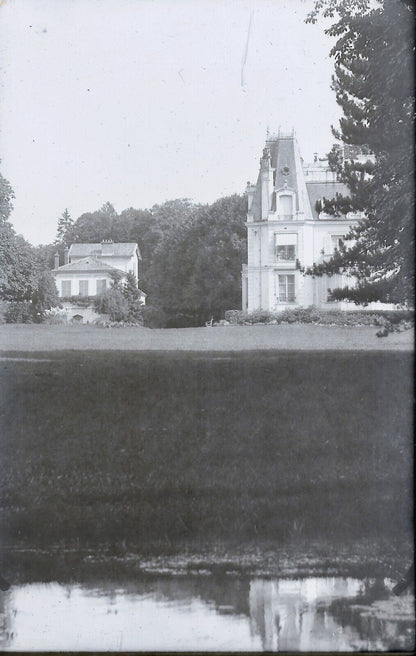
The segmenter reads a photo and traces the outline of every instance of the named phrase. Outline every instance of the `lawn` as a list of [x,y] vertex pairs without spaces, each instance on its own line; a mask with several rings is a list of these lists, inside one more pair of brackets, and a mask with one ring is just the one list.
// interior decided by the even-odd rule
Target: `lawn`
[[[3,545],[49,546],[76,542],[81,545],[128,544],[138,551],[158,544],[167,547],[188,541],[203,544],[236,541],[270,540],[276,544],[311,543],[317,539],[333,544],[368,539],[409,541],[412,533],[412,353],[404,351],[221,351],[27,351],[3,354],[0,364],[2,375],[1,400],[1,533]],[[117,339],[120,332],[95,330],[93,334]],[[208,335],[222,334],[222,328],[205,330]]]
[[129,328],[101,328],[85,325],[38,325],[10,324],[0,326],[0,351],[44,351],[74,349],[79,350],[125,350],[237,351],[248,350],[325,350],[329,349],[344,350],[408,350],[413,348],[414,338],[414,329],[408,330],[401,333],[393,333],[384,338],[377,338],[378,327],[368,326],[347,327],[339,326],[324,326],[299,324],[283,325],[228,326],[208,328],[165,329]]

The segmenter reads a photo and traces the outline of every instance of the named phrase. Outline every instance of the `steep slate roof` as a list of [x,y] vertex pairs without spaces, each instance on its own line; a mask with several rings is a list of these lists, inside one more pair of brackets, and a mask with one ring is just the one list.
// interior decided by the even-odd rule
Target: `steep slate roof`
[[92,256],[88,256],[77,261],[61,266],[57,269],[54,269],[55,272],[105,272],[119,271],[121,273],[125,273],[117,268],[102,262],[96,258]]
[[76,243],[72,244],[69,250],[69,257],[83,257],[90,255],[99,256],[103,254],[103,245],[106,251],[110,251],[109,253],[105,252],[104,256],[124,256],[129,257],[133,254],[137,244],[133,242],[116,243],[106,242],[104,244],[100,243]]
[[259,221],[261,217],[261,177],[259,173],[256,185],[256,190],[254,194],[251,210],[253,217],[255,221]]
[[[311,206],[313,217],[314,219],[318,219],[318,213],[315,208],[316,200],[322,200],[324,197],[328,200],[334,199],[337,193],[348,196],[350,193],[346,185],[340,182],[307,182],[306,185]],[[341,215],[341,218],[346,215]]]
[[[296,191],[297,191],[297,185],[296,170],[294,150],[294,137],[290,138],[279,138],[279,140],[268,140],[266,143],[270,150],[271,158],[271,166],[276,169],[275,174],[274,187],[277,189],[282,189],[287,182],[287,187]],[[286,175],[282,172],[287,166],[288,174]]]
[[[315,208],[316,201],[325,198],[329,200],[334,199],[337,193],[344,195],[350,195],[347,187],[344,183],[330,181],[326,182],[308,182],[304,175],[297,148],[295,154],[295,137],[291,136],[272,136],[265,141],[270,153],[271,167],[274,171],[274,182],[273,187],[278,191],[286,187],[296,192],[296,208],[299,209],[300,201],[302,201],[302,207],[309,204],[311,209],[312,218],[318,220],[318,213]],[[251,212],[255,221],[259,221],[261,217],[261,174],[259,173],[256,184],[256,188],[251,208]],[[271,211],[276,211],[274,196],[273,195]],[[340,218],[346,218],[342,214]]]

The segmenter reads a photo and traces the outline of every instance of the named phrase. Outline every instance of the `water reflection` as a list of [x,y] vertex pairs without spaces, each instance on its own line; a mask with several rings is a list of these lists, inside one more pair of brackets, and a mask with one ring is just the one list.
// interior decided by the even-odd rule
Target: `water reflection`
[[122,586],[107,582],[97,585],[28,584],[15,587],[0,595],[0,648],[4,650],[115,650],[146,650],[187,651],[204,650],[330,651],[411,649],[414,645],[413,596],[393,597],[389,581],[364,581],[348,578],[313,578],[294,580],[241,579],[225,577],[220,580],[210,576],[160,578],[131,582]]

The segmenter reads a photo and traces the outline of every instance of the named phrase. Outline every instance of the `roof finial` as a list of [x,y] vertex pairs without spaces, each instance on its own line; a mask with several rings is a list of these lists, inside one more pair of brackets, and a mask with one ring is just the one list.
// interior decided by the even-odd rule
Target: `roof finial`
[[267,140],[270,136],[269,124],[268,126],[267,124],[266,135]]

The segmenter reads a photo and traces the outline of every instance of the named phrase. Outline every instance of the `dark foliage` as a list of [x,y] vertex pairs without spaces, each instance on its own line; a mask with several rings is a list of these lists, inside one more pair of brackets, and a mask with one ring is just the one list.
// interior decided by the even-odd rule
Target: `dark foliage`
[[[181,327],[202,325],[212,317],[220,319],[227,308],[240,305],[241,289],[241,266],[246,256],[246,234],[245,230],[246,202],[245,197],[236,195],[221,199],[210,205],[196,205],[185,199],[178,199],[155,205],[149,210],[126,209],[118,216],[109,202],[97,212],[82,215],[74,224],[74,233],[79,242],[98,242],[105,238],[115,241],[131,241],[139,243],[142,259],[140,263],[139,285],[148,295],[149,310],[139,307],[136,300],[136,310],[131,310],[128,321],[144,313],[146,324],[153,327]],[[132,287],[128,293],[131,297]]]
[[58,218],[57,235],[55,241],[56,245],[65,247],[69,247],[76,238],[76,233],[74,223],[74,221],[71,217],[67,208],[66,208],[59,219]]
[[127,320],[129,312],[129,305],[121,290],[116,287],[112,287],[104,292],[97,296],[94,302],[94,309],[100,314],[108,314],[111,321],[121,322]]
[[143,323],[143,317],[142,313],[143,309],[143,304],[141,301],[140,294],[136,279],[133,273],[129,272],[123,285],[122,293],[128,304],[128,314],[126,318],[127,321],[133,323]]
[[4,319],[6,323],[33,323],[33,312],[31,303],[28,301],[13,301],[8,303],[6,309],[4,313]]
[[225,310],[240,304],[241,294],[241,268],[246,256],[246,233],[245,229],[246,207],[246,200],[243,196],[235,195],[217,201],[211,205],[196,208],[192,216],[173,231],[159,243],[154,255],[150,272],[148,287],[152,303],[161,308],[168,317],[167,326],[174,327],[197,326],[212,318],[219,319],[223,317]]
[[[0,173],[0,300],[21,304],[26,302],[33,301],[32,306],[33,311],[39,316],[48,305],[54,294],[53,288],[54,284],[49,273],[45,271],[45,264],[43,258],[39,256],[39,251],[31,246],[21,235],[17,235],[9,220],[9,216],[12,209],[12,200],[14,196],[11,186]],[[24,305],[16,305],[10,308],[9,317],[25,316]]]
[[[347,269],[359,281],[356,289],[346,288],[337,292],[338,298],[348,298],[357,302],[381,301],[414,304],[414,164],[413,132],[414,110],[413,49],[414,39],[414,3],[407,0],[381,0],[375,5],[367,0],[317,0],[309,20],[314,21],[319,13],[334,20],[327,33],[338,39],[330,54],[335,58],[335,73],[332,84],[343,113],[339,131],[333,133],[348,146],[350,157],[341,158],[339,149],[335,147],[329,155],[331,166],[351,189],[349,198],[338,197],[335,202],[324,202],[323,210],[335,215],[341,212],[358,210],[365,212],[366,218],[352,231],[343,247],[325,264],[315,267],[311,272],[315,274],[332,273]],[[369,161],[353,162],[353,146],[360,147],[362,153],[375,153],[375,164]]]
[[37,276],[34,282],[31,298],[32,307],[35,320],[39,322],[43,320],[45,314],[45,310],[50,310],[51,308],[59,306],[59,297],[57,288],[55,282],[55,280],[50,271],[41,271]]

